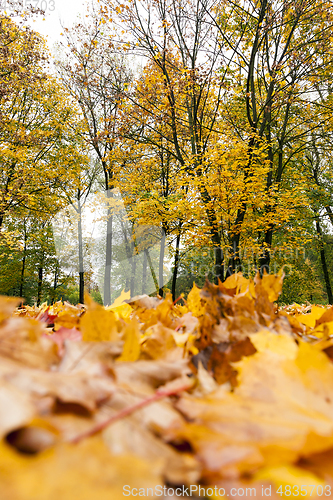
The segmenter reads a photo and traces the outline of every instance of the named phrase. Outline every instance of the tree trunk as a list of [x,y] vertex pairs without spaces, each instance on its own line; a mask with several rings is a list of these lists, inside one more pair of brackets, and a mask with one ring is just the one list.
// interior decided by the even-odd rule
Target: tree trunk
[[78,224],[78,233],[79,255],[79,303],[83,304],[84,302],[84,272],[83,251],[83,247],[82,224],[82,208],[80,203],[79,194],[80,194],[78,191],[78,217],[79,215]]
[[180,241],[181,237],[180,232],[177,234],[176,243],[176,247],[174,260],[174,264],[172,282],[172,296],[174,302],[176,299],[176,286],[178,270],[179,260],[179,253]]
[[214,267],[215,271],[214,282],[217,286],[220,279],[221,282],[225,281],[224,280],[224,270],[223,259],[224,257],[222,248],[219,246],[215,248],[215,263]]
[[53,289],[51,293],[52,301],[53,304],[55,301],[56,295],[56,291],[58,287],[59,269],[59,265],[56,265],[54,273]]
[[[107,213],[107,224],[106,247],[105,271],[104,278],[104,305],[111,305],[111,276],[112,254],[112,231],[113,223],[112,208],[108,206]],[[107,195],[108,198],[112,196],[108,190]]]
[[147,255],[146,250],[144,250],[143,255],[143,265],[142,284],[142,294],[146,294],[147,278]]
[[[228,261],[228,266],[225,275],[225,279],[232,275],[241,270],[240,249],[240,233],[236,234],[232,234],[231,243],[229,247],[229,250],[231,254]],[[245,214],[245,210],[243,214],[240,213],[240,217],[237,216],[237,226],[243,222]]]
[[135,294],[135,283],[136,263],[136,259],[135,257],[137,248],[134,234],[133,225],[128,228],[129,235],[127,235],[127,229],[125,223],[120,216],[120,222],[124,239],[127,261],[130,268],[130,274],[126,278],[125,291],[129,290],[132,298]]
[[[56,266],[54,276],[53,291],[55,292],[56,290],[58,286],[59,269],[58,266]],[[54,292],[54,297],[55,295],[55,294]]]
[[79,275],[79,302],[80,304],[84,304],[84,272],[80,272]]
[[20,297],[23,297],[24,278],[25,266],[26,260],[27,240],[26,222],[25,218],[23,222],[24,226],[24,245],[23,254],[22,265],[20,281],[20,291],[19,293]]
[[323,237],[321,227],[319,221],[317,217],[316,224],[316,228],[320,241],[320,253],[322,268],[323,271],[326,288],[327,295],[329,304],[333,304],[333,297],[328,270],[327,265],[325,253]]
[[131,251],[132,251],[131,262],[131,274],[130,291],[131,297],[134,297],[135,295],[135,283],[136,263],[136,258],[135,245],[133,241]]
[[271,249],[273,234],[273,226],[266,231],[265,236],[265,242],[263,246],[262,247],[262,253],[259,259],[259,272],[261,277],[263,276],[265,271],[269,274],[270,266],[271,253]]
[[37,306],[39,306],[41,302],[42,291],[43,275],[43,269],[42,265],[41,265],[38,270],[38,282],[37,299]]
[[[220,233],[217,229],[218,223],[215,211],[212,203],[212,199],[209,194],[204,184],[200,184],[200,192],[202,200],[206,207],[205,209],[209,223],[211,236],[211,240],[213,245],[216,250],[215,256],[214,275],[214,280],[215,284],[218,284],[218,278],[222,281],[224,280],[223,252],[220,247],[221,243],[221,237]],[[201,176],[200,169],[197,169],[197,176],[200,177]]]
[[165,248],[165,244],[166,234],[164,229],[162,227],[162,236],[160,244],[160,248],[159,267],[159,280],[158,284],[159,288],[159,294],[162,298],[163,296],[163,289],[164,283],[163,268],[164,258]]
[[156,275],[151,259],[148,249],[145,249],[144,251],[146,255],[148,264],[150,269],[151,273],[154,283],[156,291],[156,293],[159,293],[159,288],[158,281]]
[[[231,234],[229,250],[230,248],[231,255],[228,262],[228,267],[226,271],[226,278],[235,273],[241,270],[240,247],[240,230],[243,224],[247,209],[247,203],[244,201],[241,206],[237,211],[236,219],[234,225],[234,232]],[[254,149],[256,145],[255,137],[250,139],[248,147],[249,159],[245,171],[244,182],[251,176],[250,169],[252,160],[254,156]]]
[[333,212],[330,206],[326,206],[325,208],[328,216],[329,216],[331,224],[333,225]]

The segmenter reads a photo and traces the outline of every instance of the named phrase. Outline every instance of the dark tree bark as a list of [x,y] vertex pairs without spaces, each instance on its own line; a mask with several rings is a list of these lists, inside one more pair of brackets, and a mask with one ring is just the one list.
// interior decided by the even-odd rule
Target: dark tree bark
[[58,287],[59,271],[59,265],[56,265],[54,273],[53,289],[52,294],[52,301],[54,304],[56,296],[56,291]]
[[327,295],[329,304],[333,304],[333,297],[328,270],[326,258],[323,238],[322,231],[319,220],[319,218],[317,218],[316,223],[316,228],[320,243],[320,253],[322,268],[323,271],[326,288]]
[[42,291],[43,277],[43,265],[41,265],[38,270],[38,280],[37,299],[37,306],[39,306],[41,302]]
[[326,212],[330,219],[332,226],[333,224],[333,212],[330,206],[326,206],[325,208]]
[[174,302],[176,299],[176,287],[178,270],[179,262],[179,252],[180,242],[181,236],[179,231],[176,238],[176,247],[174,260],[174,264],[172,282],[172,296]]
[[20,297],[23,297],[24,280],[25,266],[26,261],[27,241],[26,221],[24,218],[23,222],[24,232],[24,245],[22,263],[21,273],[20,282],[20,291],[19,293]]
[[215,264],[214,268],[215,272],[214,281],[217,286],[219,280],[223,282],[224,281],[224,277],[223,252],[222,248],[219,246],[215,248]]
[[270,267],[271,253],[271,249],[273,234],[273,226],[266,231],[265,235],[264,244],[262,247],[262,251],[261,255],[259,259],[259,273],[262,278],[265,272],[269,275]]
[[80,190],[78,190],[78,233],[79,255],[79,301],[82,305],[84,302],[84,272],[83,251],[83,247],[82,224],[82,209],[80,199]]
[[159,294],[162,298],[164,293],[163,287],[164,285],[163,266],[164,262],[165,246],[166,234],[164,229],[162,227],[162,237],[160,242],[160,246],[159,267],[159,279],[158,283],[159,289]]

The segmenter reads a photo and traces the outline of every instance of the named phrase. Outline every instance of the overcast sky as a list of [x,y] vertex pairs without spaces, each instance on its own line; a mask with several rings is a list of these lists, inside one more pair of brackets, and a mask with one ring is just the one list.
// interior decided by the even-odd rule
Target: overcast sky
[[[86,2],[83,0],[38,0],[38,6],[44,9],[46,13],[44,22],[41,15],[34,21],[29,21],[30,26],[36,31],[40,33],[47,38],[49,47],[51,49],[55,42],[60,41],[62,37],[59,35],[62,31],[61,22],[65,27],[70,27],[75,21],[79,14],[85,15],[86,11]],[[36,4],[37,0],[31,0],[32,5]],[[28,4],[30,0],[26,0]]]

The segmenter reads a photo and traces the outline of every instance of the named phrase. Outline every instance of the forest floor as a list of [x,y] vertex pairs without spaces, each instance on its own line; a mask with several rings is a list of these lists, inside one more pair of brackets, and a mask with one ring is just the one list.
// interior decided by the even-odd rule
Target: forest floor
[[333,481],[333,307],[293,305],[278,309],[276,302],[283,286],[281,276],[266,276],[250,281],[238,274],[218,286],[207,282],[201,290],[194,286],[184,304],[173,303],[170,294],[164,299],[141,296],[128,304],[125,294],[111,307],[100,306],[87,297],[85,307],[59,302],[52,306],[18,307],[18,299],[0,297],[0,470],[1,500],[116,500],[136,496],[156,498],[203,497],[213,499],[250,496],[274,498],[296,496],[310,497],[331,496]]

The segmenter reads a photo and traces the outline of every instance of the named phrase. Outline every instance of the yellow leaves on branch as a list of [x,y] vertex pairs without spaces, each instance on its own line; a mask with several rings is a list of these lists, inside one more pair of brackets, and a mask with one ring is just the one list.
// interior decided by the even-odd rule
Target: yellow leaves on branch
[[75,184],[79,168],[88,161],[87,155],[82,152],[82,142],[79,138],[80,120],[78,109],[69,95],[53,76],[47,73],[47,66],[46,62],[49,57],[42,37],[28,28],[17,25],[9,18],[0,14],[0,44],[1,48],[0,61],[1,68],[0,81],[1,92],[0,107],[1,122],[0,157],[2,168],[2,189],[0,195],[0,211],[2,216],[8,216],[17,205],[36,211],[42,205],[42,212],[53,212],[65,202],[57,195],[55,188],[68,186],[71,182]]
[[270,485],[275,492],[280,485],[333,485],[333,383],[332,346],[333,308],[292,306],[289,311],[280,310],[275,303],[282,289],[282,275],[265,275],[252,281],[239,273],[216,285],[207,282],[201,290],[195,285],[183,305],[173,303],[170,294],[164,299],[145,296],[135,297],[129,304],[126,293],[112,307],[104,308],[87,297],[85,308],[58,303],[51,307],[21,308],[12,314],[17,301],[5,298],[0,299],[0,432],[2,437],[0,465],[0,477],[4,498],[15,500],[70,498],[74,491],[82,498],[122,498],[124,484],[140,488],[162,485],[220,485],[229,495],[231,487],[254,486],[261,498],[261,484]]

